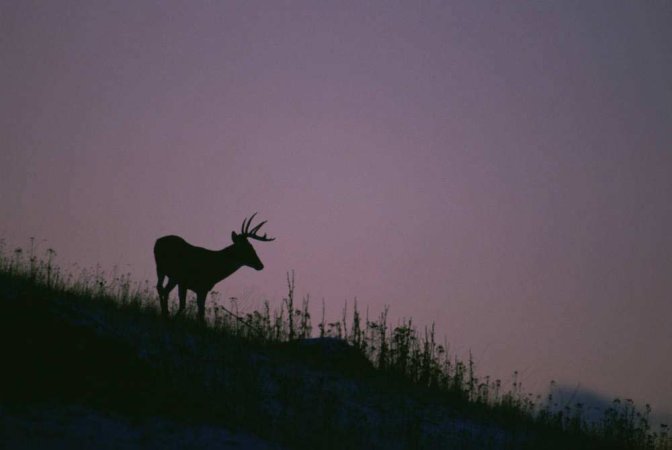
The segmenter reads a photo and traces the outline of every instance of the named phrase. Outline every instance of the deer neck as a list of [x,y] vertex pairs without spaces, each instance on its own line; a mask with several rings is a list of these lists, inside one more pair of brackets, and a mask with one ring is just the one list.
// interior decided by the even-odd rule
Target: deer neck
[[225,278],[232,274],[244,265],[240,254],[239,255],[239,250],[234,244],[217,252],[217,256],[219,261],[217,265],[217,275],[220,280]]

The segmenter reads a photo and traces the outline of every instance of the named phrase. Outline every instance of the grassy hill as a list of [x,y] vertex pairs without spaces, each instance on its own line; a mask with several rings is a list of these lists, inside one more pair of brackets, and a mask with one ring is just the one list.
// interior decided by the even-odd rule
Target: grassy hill
[[522,392],[516,384],[506,391],[498,380],[477,379],[471,361],[463,362],[448,355],[444,347],[435,342],[433,328],[417,331],[409,322],[393,329],[387,325],[385,312],[374,320],[361,316],[355,306],[348,317],[333,323],[319,322],[315,338],[306,301],[296,307],[293,280],[288,276],[288,295],[280,312],[267,308],[240,318],[232,316],[213,300],[207,326],[187,316],[165,320],[159,316],[154,294],[147,285],[133,285],[127,275],[107,280],[98,272],[75,278],[62,274],[47,257],[44,261],[17,252],[0,258],[0,347],[4,366],[0,372],[0,438],[7,448],[190,448],[385,449],[567,449],[670,448],[663,429],[653,434],[644,415],[627,402],[615,404],[598,423],[583,420],[580,405],[557,410],[550,399],[536,399]]

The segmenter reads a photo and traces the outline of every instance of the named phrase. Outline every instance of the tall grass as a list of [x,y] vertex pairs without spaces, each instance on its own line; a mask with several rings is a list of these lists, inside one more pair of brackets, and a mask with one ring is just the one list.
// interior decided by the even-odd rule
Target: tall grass
[[[559,433],[577,438],[577,442],[597,442],[601,448],[672,449],[668,425],[661,424],[654,431],[650,424],[651,408],[647,405],[641,410],[630,400],[615,400],[599,420],[588,420],[581,403],[561,405],[553,398],[553,381],[549,396],[543,398],[525,392],[516,372],[509,387],[500,380],[477,375],[472,355],[465,361],[450,353],[446,341],[438,342],[435,324],[418,328],[409,318],[393,326],[388,322],[388,308],[370,318],[368,308],[363,314],[356,300],[350,306],[346,303],[339,318],[333,321],[326,321],[322,303],[322,316],[315,333],[310,312],[310,297],[306,296],[299,301],[296,297],[295,278],[292,272],[287,274],[287,294],[278,307],[273,309],[267,300],[260,310],[240,315],[235,298],[226,305],[215,291],[206,306],[207,330],[263,346],[271,346],[302,341],[313,337],[330,338],[344,342],[367,359],[377,372],[389,382],[408,390],[421,392],[473,417],[490,420],[507,427],[524,427],[547,436],[555,436]],[[27,248],[7,249],[4,241],[0,239],[0,275],[17,279],[54,293],[60,293],[112,303],[122,308],[134,309],[158,316],[158,302],[152,285],[148,282],[134,282],[130,273],[106,273],[98,266],[93,269],[84,269],[75,275],[62,271],[55,263],[56,253],[51,247],[40,253],[32,237]],[[190,321],[189,327],[204,327],[195,321]],[[250,387],[248,395],[255,390]],[[322,414],[333,414],[326,410]]]

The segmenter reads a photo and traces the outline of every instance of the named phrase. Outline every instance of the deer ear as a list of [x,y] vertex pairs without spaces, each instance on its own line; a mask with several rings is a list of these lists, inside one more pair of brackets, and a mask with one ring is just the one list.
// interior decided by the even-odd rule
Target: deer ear
[[232,241],[235,243],[238,241],[238,236],[235,231],[232,231],[231,236]]

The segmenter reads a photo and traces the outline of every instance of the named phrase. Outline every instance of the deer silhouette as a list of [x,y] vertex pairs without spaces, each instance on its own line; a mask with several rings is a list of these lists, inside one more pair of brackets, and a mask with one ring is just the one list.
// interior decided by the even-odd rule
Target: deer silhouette
[[[187,289],[195,292],[197,296],[198,316],[202,322],[205,317],[205,303],[207,295],[217,283],[228,277],[244,265],[261,271],[265,267],[248,239],[253,239],[266,242],[275,240],[266,236],[258,236],[257,232],[267,221],[262,222],[250,230],[250,224],[256,213],[248,219],[244,219],[240,234],[232,230],[231,237],[233,244],[219,251],[211,250],[191,245],[179,236],[171,235],[158,238],[154,246],[154,252],[158,280],[157,287],[162,314],[168,316],[168,299],[171,291],[178,285],[179,303],[178,316],[185,310]],[[162,285],[166,276],[168,280],[165,286]]]

